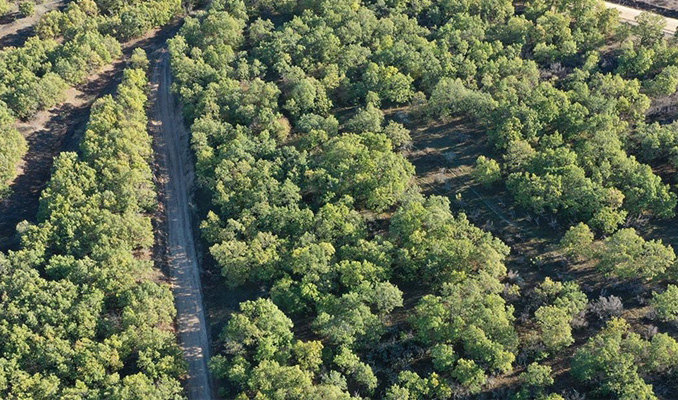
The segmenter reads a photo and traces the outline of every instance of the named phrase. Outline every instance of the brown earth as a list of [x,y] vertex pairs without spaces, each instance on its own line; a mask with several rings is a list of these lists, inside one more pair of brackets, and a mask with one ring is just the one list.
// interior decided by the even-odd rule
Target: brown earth
[[[0,18],[0,49],[5,47],[12,46],[18,47],[22,45],[26,39],[33,35],[35,25],[43,15],[52,10],[58,9],[62,9],[66,6],[67,0],[49,0],[40,4],[36,4],[34,14],[27,17],[21,17],[16,9]],[[14,4],[14,9],[18,8]]]

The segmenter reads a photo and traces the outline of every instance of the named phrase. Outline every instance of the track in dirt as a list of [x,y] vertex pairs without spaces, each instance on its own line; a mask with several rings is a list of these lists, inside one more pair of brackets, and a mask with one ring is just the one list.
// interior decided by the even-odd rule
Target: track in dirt
[[102,72],[89,78],[86,83],[66,92],[67,100],[53,109],[40,112],[29,121],[20,123],[16,126],[28,141],[29,149],[20,166],[21,172],[10,185],[11,193],[0,202],[0,251],[15,249],[18,245],[16,234],[16,224],[24,220],[35,222],[38,209],[40,195],[50,176],[54,158],[62,151],[76,151],[82,135],[85,131],[91,107],[95,100],[104,95],[113,93],[121,79],[125,64],[124,59],[128,57],[134,48],[142,48],[147,51],[152,64],[157,63],[158,50],[165,46],[167,39],[175,35],[181,24],[181,20],[176,20],[162,29],[156,30],[142,38],[123,45],[124,60],[119,60]]
[[161,56],[152,77],[152,95],[155,101],[151,125],[154,135],[156,156],[160,165],[160,183],[164,190],[160,191],[164,198],[166,242],[167,251],[166,258],[177,310],[177,332],[188,366],[188,375],[184,383],[190,400],[208,400],[213,398],[207,362],[209,355],[209,344],[202,293],[201,276],[193,233],[192,215],[190,199],[194,175],[192,159],[189,144],[189,135],[183,124],[183,118],[180,108],[171,92],[171,73],[168,57],[166,53]]

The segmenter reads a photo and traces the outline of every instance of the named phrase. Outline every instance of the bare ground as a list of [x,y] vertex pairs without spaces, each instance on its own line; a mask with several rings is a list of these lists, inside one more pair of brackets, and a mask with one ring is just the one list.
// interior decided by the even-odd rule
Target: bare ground
[[28,17],[21,17],[18,12],[15,10],[0,18],[0,49],[5,47],[12,46],[18,47],[22,45],[26,39],[33,35],[35,25],[43,15],[52,10],[61,9],[66,6],[67,0],[48,0],[41,4],[36,4],[34,14]]

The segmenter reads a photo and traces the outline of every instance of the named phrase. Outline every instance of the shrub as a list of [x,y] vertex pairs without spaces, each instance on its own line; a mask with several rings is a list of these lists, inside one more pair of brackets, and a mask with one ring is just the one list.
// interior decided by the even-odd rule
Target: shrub
[[600,296],[598,300],[592,301],[589,306],[589,311],[597,316],[600,320],[607,320],[613,317],[617,317],[621,316],[624,308],[622,302],[620,298],[614,295],[607,297]]
[[26,2],[21,2],[19,5],[19,12],[21,16],[26,17],[33,15],[35,12],[35,5],[33,2],[29,1],[24,1]]
[[658,318],[663,321],[674,321],[678,320],[678,286],[669,284],[666,290],[662,293],[653,292],[653,297],[651,301],[651,304]]
[[479,156],[476,161],[473,173],[474,178],[484,186],[489,188],[501,180],[501,170],[498,162],[484,156]]

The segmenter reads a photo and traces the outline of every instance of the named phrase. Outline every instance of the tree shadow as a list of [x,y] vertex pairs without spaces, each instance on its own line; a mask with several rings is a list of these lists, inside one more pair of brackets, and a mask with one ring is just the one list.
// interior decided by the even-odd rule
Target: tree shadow
[[33,36],[34,32],[34,26],[30,26],[18,30],[14,33],[3,36],[0,40],[0,48],[11,47],[18,47],[22,46],[25,42],[27,38]]

